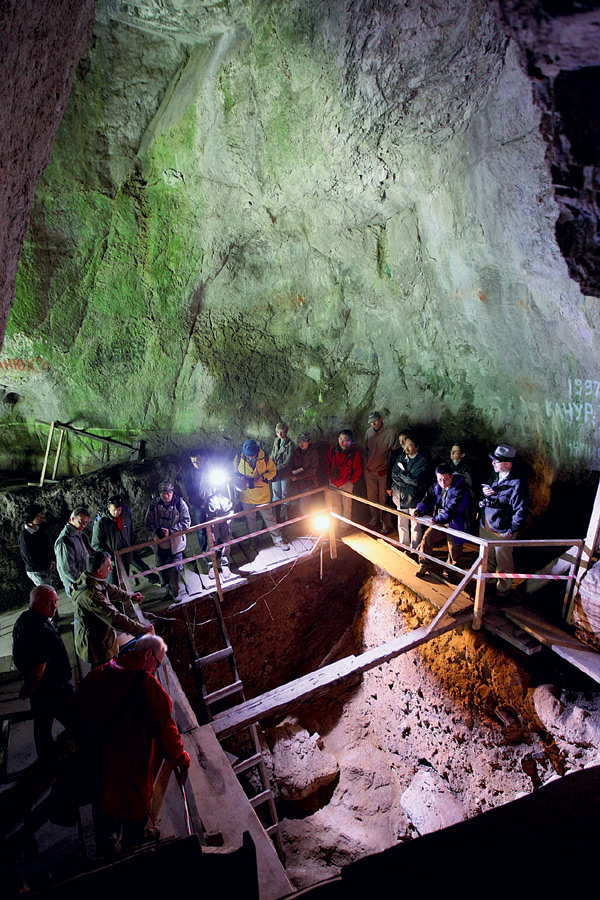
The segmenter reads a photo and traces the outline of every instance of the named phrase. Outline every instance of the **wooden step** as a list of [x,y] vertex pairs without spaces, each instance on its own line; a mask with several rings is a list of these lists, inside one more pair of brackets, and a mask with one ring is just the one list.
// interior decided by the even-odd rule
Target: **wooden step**
[[490,609],[486,607],[483,617],[482,625],[485,630],[499,637],[514,646],[527,655],[531,655],[541,651],[541,644],[520,627],[507,619],[503,611]]
[[237,775],[260,764],[263,760],[262,753],[257,753],[252,756],[240,762],[233,765],[233,772]]
[[243,689],[243,685],[241,680],[237,680],[237,681],[220,689],[205,696],[204,699],[206,703],[211,704],[215,703],[233,694],[241,692]]
[[272,799],[272,793],[268,788],[260,793],[251,798],[250,799],[250,803],[254,809],[255,808]]
[[[423,579],[416,577],[417,564],[402,551],[383,539],[375,539],[358,530],[343,537],[342,542],[397,580],[404,584],[417,594],[441,608],[454,590],[455,585],[447,583],[442,579],[437,577]],[[452,613],[473,608],[472,599],[463,591],[452,604]],[[439,572],[444,568],[440,560]]]
[[229,646],[201,657],[197,657],[194,662],[197,668],[202,668],[227,658],[233,655],[233,648]]

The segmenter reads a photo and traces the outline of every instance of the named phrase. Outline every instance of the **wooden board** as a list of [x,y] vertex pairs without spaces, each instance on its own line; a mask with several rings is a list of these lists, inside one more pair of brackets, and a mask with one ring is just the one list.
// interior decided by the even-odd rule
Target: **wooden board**
[[587,647],[581,642],[555,626],[551,625],[534,612],[524,607],[516,607],[504,610],[504,614],[512,621],[562,658],[578,668],[594,680],[600,684],[600,655]]
[[532,655],[537,652],[541,652],[541,644],[521,628],[514,623],[508,620],[502,611],[491,609],[487,606],[484,612],[482,625],[485,630],[508,642],[527,655]]
[[[382,539],[375,539],[360,531],[355,531],[343,537],[342,542],[421,596],[433,603],[436,607],[441,608],[453,591],[455,586],[435,577],[424,579],[419,578],[415,575],[416,564],[407,557],[405,553]],[[466,593],[462,592],[457,598],[451,609],[452,613],[473,608],[473,601]],[[444,566],[440,565],[440,572]]]
[[380,646],[371,649],[357,656],[351,655],[248,701],[215,716],[211,724],[216,734],[224,738],[241,728],[258,721],[266,716],[292,707],[302,701],[323,693],[332,686],[340,683],[347,679],[384,663],[444,633],[470,623],[472,619],[472,612],[463,612],[454,619],[445,616],[444,622],[430,632],[426,626],[414,630]]

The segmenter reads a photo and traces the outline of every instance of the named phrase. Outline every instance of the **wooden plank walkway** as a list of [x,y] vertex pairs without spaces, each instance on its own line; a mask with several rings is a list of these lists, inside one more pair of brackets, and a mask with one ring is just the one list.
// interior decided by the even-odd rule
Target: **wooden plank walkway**
[[[342,542],[421,596],[433,603],[436,607],[441,608],[454,590],[455,585],[448,584],[435,576],[425,579],[418,578],[415,574],[417,564],[403,552],[382,539],[375,539],[358,530],[343,537]],[[473,601],[465,592],[461,592],[452,606],[452,613],[467,610],[472,610]]]
[[430,632],[425,625],[380,646],[371,649],[357,656],[351,655],[308,674],[215,716],[211,724],[217,736],[224,737],[267,716],[289,708],[306,699],[317,696],[354,675],[359,674],[391,660],[447,632],[468,624],[472,621],[472,612],[461,612],[456,618],[446,617],[443,623]]
[[[311,554],[315,540],[308,537],[296,537],[289,541],[290,550],[286,551],[281,550],[273,544],[271,540],[263,541],[254,559],[249,561],[237,544],[232,547],[233,557],[231,569],[232,577],[226,580],[221,579],[221,592],[226,593],[245,585],[251,580],[268,572],[293,563],[298,560],[308,558]],[[194,602],[217,591],[215,580],[211,579],[207,573],[203,572],[199,575],[193,562],[189,562],[184,556],[184,574],[187,591],[181,602],[172,605],[168,608],[173,609],[187,603]]]
[[562,658],[575,666],[594,680],[600,684],[600,655],[588,647],[576,638],[569,635],[557,627],[549,623],[532,610],[524,607],[512,607],[504,610],[504,614],[512,621]]
[[[456,586],[444,580],[435,571],[425,579],[418,578],[415,574],[417,564],[403,552],[381,539],[374,539],[363,532],[357,530],[344,537],[342,541],[354,550],[438,608],[443,607]],[[485,610],[482,625],[484,629],[506,641],[528,655],[541,651],[540,644],[504,616],[502,611],[487,606]],[[451,615],[473,609],[473,599],[463,590],[452,604]]]

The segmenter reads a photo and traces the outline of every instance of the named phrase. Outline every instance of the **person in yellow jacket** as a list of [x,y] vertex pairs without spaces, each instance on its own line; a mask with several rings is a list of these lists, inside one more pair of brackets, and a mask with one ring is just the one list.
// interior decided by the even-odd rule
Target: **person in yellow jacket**
[[[249,439],[244,442],[240,453],[236,455],[234,462],[238,488],[241,492],[240,497],[243,509],[247,512],[246,519],[249,534],[257,530],[256,511],[259,510],[266,527],[272,527],[277,524],[273,510],[260,505],[270,503],[270,484],[276,476],[277,470],[273,461],[265,450],[261,449],[254,440]],[[289,550],[289,545],[285,543],[279,530],[274,530],[269,532],[275,546],[282,550]],[[253,549],[257,549],[258,543],[256,537],[253,541]]]

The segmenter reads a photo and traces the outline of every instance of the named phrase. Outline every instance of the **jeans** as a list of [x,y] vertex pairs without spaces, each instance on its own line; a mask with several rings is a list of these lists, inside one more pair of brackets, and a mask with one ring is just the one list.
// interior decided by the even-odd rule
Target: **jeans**
[[[370,501],[385,505],[388,497],[386,489],[387,473],[380,475],[376,472],[371,472],[364,470],[364,475],[367,497]],[[370,507],[371,523],[379,522],[383,525],[390,525],[392,515],[374,507]]]
[[[332,508],[333,512],[344,516],[346,519],[351,520],[352,506],[352,498],[340,495],[336,490],[331,490],[331,496]],[[339,490],[345,491],[349,493],[353,493],[355,485],[351,482],[347,482],[346,484],[339,486]],[[341,523],[342,530],[346,530],[350,527],[347,523]]]
[[48,571],[32,572],[27,570],[26,573],[32,582],[37,586],[44,584],[52,585],[51,578],[51,574],[49,570]]
[[[249,534],[257,530],[257,522],[256,515],[258,511],[262,517],[266,527],[272,527],[276,525],[276,520],[272,509],[267,507],[260,507],[255,504],[249,504],[242,501],[242,507],[246,514],[247,527]],[[281,534],[279,530],[269,532],[274,544],[279,544],[283,542]],[[252,543],[256,544],[258,539],[254,538]]]
[[[496,547],[488,546],[488,572],[496,571],[509,573],[514,572],[513,551],[513,546],[500,546]],[[499,579],[496,582],[496,590],[498,594],[505,594],[510,591],[512,584],[512,579]],[[493,541],[504,540],[496,533],[489,531],[480,524],[479,536]]]

